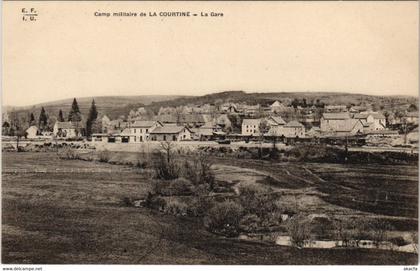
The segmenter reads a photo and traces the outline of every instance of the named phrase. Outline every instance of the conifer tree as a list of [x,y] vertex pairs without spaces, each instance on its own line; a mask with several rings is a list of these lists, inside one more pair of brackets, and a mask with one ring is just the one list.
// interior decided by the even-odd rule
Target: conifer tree
[[30,118],[29,125],[31,126],[35,125],[36,121],[35,123],[35,118],[33,113],[30,114]]
[[59,110],[58,121],[60,122],[64,122],[64,119],[62,110],[61,109]]
[[89,137],[92,133],[92,128],[93,124],[97,118],[98,114],[96,106],[94,99],[93,98],[92,103],[89,112],[88,119],[87,117],[86,130],[87,134]]
[[76,98],[74,98],[71,109],[68,116],[68,121],[76,122],[80,122],[81,120],[81,113],[78,104],[76,100]]
[[48,117],[45,111],[44,106],[43,108],[42,106],[41,111],[39,118],[39,126],[40,130],[44,130],[47,126],[48,121]]

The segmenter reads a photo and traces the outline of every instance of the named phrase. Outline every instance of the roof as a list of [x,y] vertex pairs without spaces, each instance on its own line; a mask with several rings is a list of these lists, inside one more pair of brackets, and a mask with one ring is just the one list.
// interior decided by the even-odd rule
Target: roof
[[367,131],[366,134],[389,134],[398,135],[398,131],[394,130],[376,130],[374,131]]
[[60,122],[58,121],[54,124],[57,125],[58,130],[59,129],[72,129],[81,128],[83,127],[82,122]]
[[177,134],[181,132],[185,129],[188,129],[184,126],[172,125],[168,125],[161,127],[157,127],[150,132],[150,134]]
[[243,119],[242,125],[254,125],[259,126],[261,121],[261,119]]
[[385,117],[382,113],[376,112],[370,112],[366,113],[358,113],[353,116],[353,118],[358,119],[364,119],[368,118],[369,115],[372,115],[374,119],[385,119]]
[[271,116],[270,118],[275,122],[280,125],[283,125],[287,123],[279,116]]
[[34,129],[38,130],[38,127],[34,125],[31,126],[25,130],[28,131],[30,129]]
[[291,121],[284,126],[286,127],[290,127],[303,128],[304,126],[302,124],[297,121]]
[[157,123],[157,121],[148,121],[136,120],[138,121],[134,121],[131,125],[131,127],[147,128],[151,127]]
[[354,128],[357,123],[360,122],[359,120],[355,119],[349,119],[346,121],[337,123],[335,126],[335,131],[338,132],[351,132]]
[[345,112],[343,113],[323,113],[323,117],[324,119],[333,120],[350,119],[350,117],[349,113]]
[[275,101],[271,106],[271,107],[275,107],[282,106],[282,105],[279,101]]

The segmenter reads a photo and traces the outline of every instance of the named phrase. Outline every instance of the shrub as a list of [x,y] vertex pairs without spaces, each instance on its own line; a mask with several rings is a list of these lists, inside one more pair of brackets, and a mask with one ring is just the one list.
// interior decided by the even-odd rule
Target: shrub
[[98,156],[99,162],[103,162],[105,163],[109,162],[111,158],[111,154],[110,152],[105,150],[106,151],[102,151],[98,153]]
[[80,156],[78,152],[69,147],[67,147],[59,152],[58,155],[60,159],[71,160],[81,159],[80,158]]
[[381,219],[375,219],[369,223],[369,227],[371,235],[372,240],[377,247],[384,241],[387,241],[388,237],[388,231],[392,230],[392,229],[391,225],[387,222]]
[[180,170],[179,166],[174,160],[165,158],[165,156],[161,153],[157,153],[157,158],[154,163],[154,167],[156,175],[157,178],[165,180],[170,180],[175,179],[179,177]]
[[242,218],[243,210],[242,206],[235,202],[229,200],[221,203],[216,203],[209,211],[207,215],[204,220],[204,223],[207,229],[211,232],[223,235],[230,237],[239,236],[239,231],[240,219]]
[[208,184],[211,191],[212,191],[216,188],[216,184],[214,175],[211,169],[212,164],[208,155],[203,151],[199,151],[197,158],[193,162],[185,161],[182,168],[182,175],[186,178],[192,181],[194,185],[203,184]]
[[190,195],[192,192],[192,185],[190,181],[182,177],[171,181],[170,180],[169,188],[170,194],[173,195]]
[[248,185],[246,186],[240,186],[239,191],[239,196],[240,202],[245,212],[249,214],[253,214],[257,215],[260,219],[262,225],[264,224],[279,223],[280,219],[281,211],[279,203],[276,201],[276,197],[271,189],[267,188],[257,185]]
[[177,216],[186,216],[188,211],[188,205],[176,199],[170,199],[166,204],[165,209],[165,213]]
[[292,242],[292,244],[298,247],[302,247],[305,243],[305,241],[309,240],[311,236],[311,224],[309,220],[306,216],[301,215],[297,215],[292,218],[288,221],[287,230]]

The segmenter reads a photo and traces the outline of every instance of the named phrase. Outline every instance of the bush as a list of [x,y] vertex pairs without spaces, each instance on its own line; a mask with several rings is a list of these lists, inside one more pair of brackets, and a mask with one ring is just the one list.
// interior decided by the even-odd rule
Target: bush
[[372,240],[377,247],[384,241],[388,241],[388,231],[392,230],[392,229],[391,225],[387,222],[381,219],[375,219],[369,223],[369,227],[371,235]]
[[80,159],[80,156],[78,152],[69,147],[67,147],[59,152],[58,155],[60,159],[71,160],[75,160]]
[[209,231],[215,233],[230,237],[234,237],[239,235],[239,227],[243,212],[242,206],[235,202],[229,200],[221,203],[216,203],[209,211],[207,215],[204,220],[204,224]]
[[204,152],[200,151],[197,157],[193,162],[185,161],[182,168],[182,175],[186,178],[192,181],[194,185],[203,184],[208,184],[211,191],[212,191],[216,188],[216,184],[214,175],[211,169],[212,164],[210,160],[208,155]]
[[179,166],[174,160],[165,158],[165,156],[161,153],[157,153],[157,158],[154,163],[154,168],[156,173],[156,177],[160,179],[166,180],[170,180],[178,178],[180,174],[180,170]]
[[309,220],[306,216],[301,215],[297,215],[290,219],[287,226],[287,230],[292,242],[292,244],[298,247],[302,247],[305,243],[305,241],[309,240],[311,236],[311,224]]
[[240,202],[244,210],[248,214],[254,214],[258,216],[260,220],[262,226],[268,226],[271,224],[276,224],[280,223],[280,219],[281,213],[280,205],[278,201],[276,201],[276,197],[271,189],[256,185],[248,185],[246,186],[240,186],[239,191],[239,196]]
[[110,152],[105,150],[106,151],[102,151],[98,153],[98,156],[99,162],[103,162],[105,163],[109,162],[111,158],[111,154]]
[[188,211],[188,205],[176,199],[170,199],[167,203],[166,201],[165,212],[164,210],[165,213],[177,216],[186,216]]
[[173,195],[190,195],[192,192],[192,185],[190,181],[182,177],[171,181],[170,180],[169,188],[170,194]]

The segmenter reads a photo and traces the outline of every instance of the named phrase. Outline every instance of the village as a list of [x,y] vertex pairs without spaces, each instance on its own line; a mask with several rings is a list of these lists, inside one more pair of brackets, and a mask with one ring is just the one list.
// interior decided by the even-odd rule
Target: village
[[405,111],[396,113],[378,110],[372,104],[356,105],[333,104],[328,106],[318,100],[309,103],[305,100],[272,101],[265,106],[229,102],[225,103],[196,105],[192,104],[174,107],[160,107],[156,114],[146,107],[141,107],[115,119],[110,119],[107,115],[97,112],[95,101],[93,99],[87,119],[81,113],[75,98],[66,120],[61,109],[57,117],[49,117],[50,113],[42,109],[37,119],[32,112],[28,118],[10,117],[8,113],[3,114],[2,136],[4,141],[22,140],[39,142],[52,141],[83,141],[94,145],[121,144],[136,144],[154,141],[192,142],[230,144],[234,142],[275,142],[291,144],[301,142],[324,143],[338,145],[350,144],[355,146],[400,147],[418,150],[418,112],[415,105],[407,105]]

